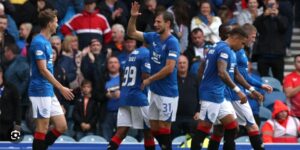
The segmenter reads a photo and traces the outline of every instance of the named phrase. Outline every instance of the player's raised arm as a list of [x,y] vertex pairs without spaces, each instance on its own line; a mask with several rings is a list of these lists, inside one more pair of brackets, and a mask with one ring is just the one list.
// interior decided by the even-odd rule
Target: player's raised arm
[[136,30],[136,21],[138,16],[142,14],[139,11],[140,7],[140,3],[139,5],[136,1],[132,3],[131,8],[131,16],[128,23],[127,32],[128,36],[142,42],[144,41],[143,32],[139,31]]

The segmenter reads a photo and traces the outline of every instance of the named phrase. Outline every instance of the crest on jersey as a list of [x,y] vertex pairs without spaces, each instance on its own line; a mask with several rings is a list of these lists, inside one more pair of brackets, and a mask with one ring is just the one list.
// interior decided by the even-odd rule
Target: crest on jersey
[[40,56],[44,54],[42,50],[37,50],[35,53],[36,56]]

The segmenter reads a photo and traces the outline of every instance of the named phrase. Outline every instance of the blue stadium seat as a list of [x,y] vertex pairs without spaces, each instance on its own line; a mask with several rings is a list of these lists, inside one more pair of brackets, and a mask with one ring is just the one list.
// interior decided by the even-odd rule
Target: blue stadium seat
[[181,135],[183,136],[179,136],[173,139],[172,142],[174,144],[180,144],[184,142],[186,142],[186,140],[187,140],[185,135]]
[[134,144],[139,143],[134,137],[130,136],[127,136],[123,139],[122,143],[127,143]]
[[265,96],[263,105],[269,109],[271,110],[273,109],[273,105],[275,101],[275,100],[279,100],[283,102],[284,103],[286,103],[286,98],[285,93],[278,91],[274,91],[271,93],[267,93],[263,96]]
[[92,135],[87,135],[89,136],[82,137],[79,141],[79,142],[84,143],[100,143],[98,142],[103,143],[107,143],[107,140],[104,138],[100,136]]
[[23,139],[22,139],[21,143],[32,143],[34,138],[32,135],[24,135]]
[[271,77],[267,77],[266,76],[262,77],[262,82],[271,86],[272,86],[274,91],[283,91],[283,88],[280,81],[275,78]]
[[261,120],[261,125],[264,121],[268,121],[266,120],[271,119],[272,115],[272,112],[268,109],[262,106],[259,108],[259,116]]
[[64,135],[62,135],[54,142],[57,143],[71,143],[76,142],[72,137]]
[[235,140],[236,143],[250,143],[249,137],[247,136],[244,136],[240,137],[236,139]]

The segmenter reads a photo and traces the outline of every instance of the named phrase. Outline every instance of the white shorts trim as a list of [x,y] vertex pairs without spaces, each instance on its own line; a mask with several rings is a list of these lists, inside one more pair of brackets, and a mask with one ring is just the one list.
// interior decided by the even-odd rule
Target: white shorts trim
[[[138,107],[130,106],[125,106],[123,107],[119,107],[118,111],[117,120],[117,127],[130,127],[136,129],[141,129],[148,128],[150,127],[149,120],[147,117],[148,116],[148,112],[149,106]],[[146,124],[146,128],[145,126]]]
[[239,100],[235,101],[231,101],[233,107],[235,111],[237,116],[237,120],[239,124],[239,125],[246,126],[251,126],[255,124],[256,124],[251,107],[248,101],[246,103],[242,104],[241,104]]
[[176,97],[171,97],[161,96],[151,92],[149,110],[149,119],[152,120],[157,120],[169,122],[174,122],[176,119],[178,103],[178,96]]
[[64,113],[60,104],[56,96],[52,97],[29,97],[30,100],[32,104],[33,116],[33,118],[49,118],[53,116],[64,115]]
[[219,120],[223,118],[228,115],[234,115],[235,119],[236,117],[236,115],[234,110],[231,104],[231,103],[226,100],[225,100],[221,103],[216,103],[208,101],[202,100],[200,101],[201,105],[199,118],[204,121],[208,121],[213,124],[219,123],[221,123],[216,121]]

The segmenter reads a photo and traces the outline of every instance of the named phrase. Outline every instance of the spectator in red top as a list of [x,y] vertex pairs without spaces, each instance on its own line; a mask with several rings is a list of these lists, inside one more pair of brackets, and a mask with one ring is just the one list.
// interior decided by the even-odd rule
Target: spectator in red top
[[294,58],[295,68],[295,70],[291,73],[286,76],[285,77],[283,81],[283,88],[285,93],[287,97],[290,101],[291,105],[291,110],[292,114],[299,118],[300,118],[300,55],[296,55]]
[[110,27],[108,22],[105,16],[101,15],[98,10],[94,9],[96,8],[96,0],[84,0],[84,11],[81,13],[77,14],[62,26],[61,31],[63,35],[67,35],[72,33],[72,31],[76,32],[77,37],[78,35],[79,45],[79,49],[84,49],[82,48],[87,47],[92,39],[97,39],[102,43],[106,44],[110,42],[111,40],[112,35]]

